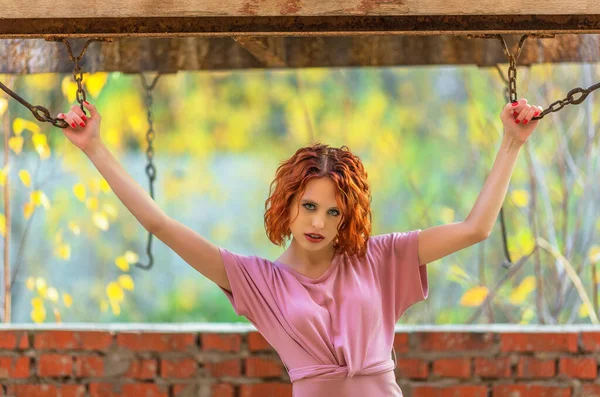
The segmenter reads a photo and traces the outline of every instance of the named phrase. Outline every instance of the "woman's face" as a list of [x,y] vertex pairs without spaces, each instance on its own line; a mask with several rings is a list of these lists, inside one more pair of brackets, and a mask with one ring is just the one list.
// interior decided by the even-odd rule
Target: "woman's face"
[[[332,244],[334,239],[338,233],[337,229],[342,219],[342,215],[336,200],[336,188],[333,182],[327,177],[314,179],[309,182],[304,193],[301,197],[295,197],[290,209],[290,220],[293,220],[290,226],[291,234],[301,246],[307,250],[316,251],[320,250]],[[306,234],[317,234],[323,237],[316,242],[311,241],[307,238]]]

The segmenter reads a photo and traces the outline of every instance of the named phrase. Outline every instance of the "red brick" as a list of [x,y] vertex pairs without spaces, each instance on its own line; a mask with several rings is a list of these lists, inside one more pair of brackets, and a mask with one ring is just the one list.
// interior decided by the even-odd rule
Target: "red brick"
[[260,333],[256,332],[249,332],[247,337],[248,343],[249,352],[268,351],[274,351],[274,349]]
[[196,348],[196,335],[188,333],[173,333],[169,334],[161,333],[147,333],[143,334],[137,333],[119,333],[117,336],[117,344],[132,351],[155,351],[159,352],[172,351],[179,351],[183,352]]
[[412,397],[488,397],[488,389],[486,386],[478,385],[465,385],[443,386],[417,385],[412,387]]
[[8,385],[8,391],[7,395],[11,397],[86,397],[86,392],[84,385],[61,385],[39,384],[16,384],[14,385]]
[[238,334],[229,334],[209,333],[205,333],[200,336],[202,349],[205,351],[214,350],[226,352],[239,352],[241,347],[241,336]]
[[582,389],[582,396],[587,397],[600,397],[600,384],[588,383],[584,383]]
[[559,361],[559,375],[565,375],[571,378],[582,379],[595,379],[597,376],[597,359],[590,357],[562,357]]
[[429,375],[429,367],[428,362],[420,359],[397,359],[397,377],[401,378],[416,379],[427,379]]
[[54,377],[71,376],[73,367],[73,359],[70,355],[54,354],[41,354],[37,360],[38,375],[42,377]]
[[409,351],[409,334],[407,333],[396,333],[394,337],[393,347],[396,352],[396,354],[405,353]]
[[292,397],[292,384],[276,383],[258,383],[256,384],[244,384],[240,386],[240,397],[267,397],[271,396],[284,397]]
[[195,377],[197,371],[198,365],[193,359],[189,359],[162,359],[160,367],[161,367],[160,373],[162,378],[179,378],[177,379]]
[[505,378],[511,376],[511,362],[509,357],[486,358],[478,357],[474,359],[474,375],[484,378]]
[[280,360],[277,359],[256,357],[250,357],[245,360],[246,370],[245,375],[252,377],[264,377],[281,376],[285,370]]
[[600,352],[600,332],[581,332],[581,344],[583,352]]
[[534,385],[520,384],[508,384],[504,385],[493,385],[492,397],[571,397],[571,392],[570,387],[566,386],[565,387],[555,386]]
[[209,376],[216,377],[228,376],[237,377],[241,376],[241,359],[231,359],[229,360],[225,360],[218,362],[208,362],[204,363],[204,367],[208,370]]
[[466,379],[471,377],[471,362],[469,358],[445,358],[433,361],[433,366],[432,373],[437,376],[444,377],[459,378]]
[[474,351],[480,352],[492,349],[495,345],[494,338],[494,334],[490,333],[445,332],[424,332],[415,335],[416,341],[415,350],[431,352],[451,352]]
[[75,376],[80,377],[100,377],[104,376],[104,359],[99,356],[80,356],[75,358]]
[[578,352],[578,335],[575,333],[507,333],[500,335],[500,347],[502,352]]
[[[172,396],[177,397],[180,395],[183,397],[200,396],[204,387],[198,384],[177,384],[172,386]],[[235,397],[235,390],[234,385],[222,383],[217,384],[212,384],[210,397]]]
[[101,331],[43,331],[34,334],[34,348],[40,350],[95,350],[104,351],[108,349],[112,343],[112,336],[109,332]]
[[554,359],[540,359],[533,357],[520,357],[517,367],[517,377],[522,378],[548,378],[556,376],[556,363]]
[[0,356],[0,379],[21,379],[29,377],[30,373],[30,359],[27,357],[22,357]]
[[29,343],[28,336],[27,332],[23,331],[17,331],[7,330],[5,331],[0,331],[0,349],[17,350],[23,350],[29,348]]
[[122,384],[100,383],[90,383],[90,390],[89,397],[128,397],[132,396],[139,397],[168,397],[169,393],[168,386],[160,386],[150,383],[136,383]]
[[124,375],[126,377],[143,380],[152,379],[157,375],[157,367],[158,367],[156,359],[142,359],[138,360],[134,360],[130,363],[130,367]]

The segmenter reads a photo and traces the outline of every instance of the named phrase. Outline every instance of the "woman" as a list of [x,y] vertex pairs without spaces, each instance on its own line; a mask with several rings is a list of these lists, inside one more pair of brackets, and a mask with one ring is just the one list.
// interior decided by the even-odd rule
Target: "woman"
[[347,147],[333,148],[318,143],[301,149],[279,166],[266,203],[265,224],[268,237],[273,243],[283,246],[286,239],[292,238],[288,247],[275,262],[255,256],[239,255],[214,245],[191,229],[166,215],[114,158],[103,144],[100,135],[101,117],[94,106],[85,102],[90,118],[86,118],[78,105],[59,117],[73,126],[63,130],[66,137],[86,154],[120,199],[147,231],[154,234],[188,263],[222,289],[238,314],[246,317],[275,349],[288,369],[295,397],[378,397],[403,396],[394,376],[395,361],[390,358],[394,336],[394,326],[406,309],[429,296],[426,264],[486,239],[492,229],[504,199],[519,151],[539,122],[530,120],[542,111],[541,107],[529,105],[525,99],[504,106],[500,116],[504,126],[504,136],[493,167],[471,212],[465,221],[419,230],[371,236],[370,191],[362,162]]

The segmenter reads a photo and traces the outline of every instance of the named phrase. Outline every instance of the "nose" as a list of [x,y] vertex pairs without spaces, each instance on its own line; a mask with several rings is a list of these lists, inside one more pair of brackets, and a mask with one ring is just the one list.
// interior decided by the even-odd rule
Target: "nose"
[[312,227],[317,230],[325,228],[324,227],[324,222],[323,217],[319,215],[315,215],[312,220]]

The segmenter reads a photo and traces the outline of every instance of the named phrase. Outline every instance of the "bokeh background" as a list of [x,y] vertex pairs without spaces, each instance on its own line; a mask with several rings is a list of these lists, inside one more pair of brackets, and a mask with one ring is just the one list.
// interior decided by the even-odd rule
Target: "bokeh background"
[[[153,93],[154,144],[157,173],[155,200],[167,214],[189,226],[215,244],[241,254],[257,255],[273,260],[284,250],[267,240],[263,223],[264,205],[277,165],[301,147],[316,141],[334,146],[346,145],[361,158],[367,170],[373,194],[373,235],[418,229],[464,220],[473,206],[496,156],[503,132],[499,114],[505,103],[503,82],[495,68],[459,67],[403,67],[282,70],[259,70],[181,73],[161,76]],[[139,259],[144,264],[147,233],[116,197],[89,160],[64,137],[60,129],[36,121],[26,108],[2,95],[0,102],[1,130],[8,135],[9,158],[1,157],[0,188],[10,190],[11,228],[6,230],[6,202],[0,203],[0,234],[10,233],[10,267],[13,274],[12,317],[13,323],[42,322],[249,322],[236,314],[222,291],[155,238],[153,242],[154,267],[148,272],[131,265]],[[489,239],[428,265],[430,298],[410,308],[399,322],[407,324],[525,323],[554,324],[591,323],[598,314],[598,277],[594,269],[600,261],[600,228],[599,93],[595,92],[585,102],[546,116],[520,154],[504,206],[510,255],[514,262],[534,249],[539,236],[556,250],[537,250],[515,273],[501,266],[504,257],[499,219]],[[102,139],[124,167],[145,189],[149,188],[145,172],[148,122],[140,76],[117,73],[84,74],[87,97],[102,112]],[[588,87],[600,80],[600,68],[594,64],[557,64],[518,68],[518,95],[545,108],[576,86]],[[54,115],[68,110],[75,101],[76,86],[70,74],[0,75],[0,79],[32,103],[47,106]],[[578,278],[594,306],[582,304],[582,294],[573,287]],[[575,279],[567,273],[569,265],[578,273]]]

